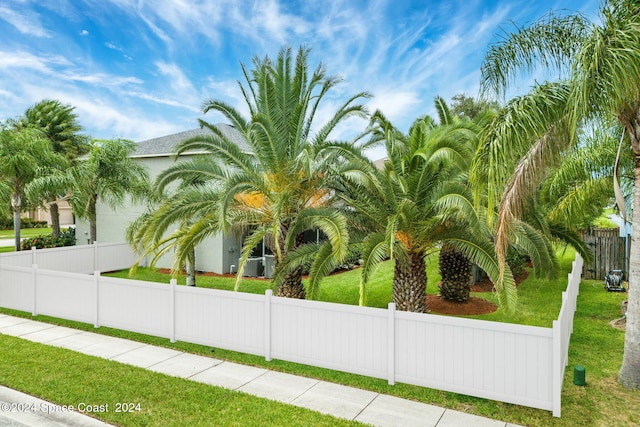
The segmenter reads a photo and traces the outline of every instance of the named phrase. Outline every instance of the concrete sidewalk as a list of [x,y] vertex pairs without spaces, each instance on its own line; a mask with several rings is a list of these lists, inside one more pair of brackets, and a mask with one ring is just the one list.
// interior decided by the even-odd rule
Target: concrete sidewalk
[[[386,395],[309,378],[292,375],[181,352],[166,348],[148,345],[134,341],[97,334],[6,315],[0,315],[0,333],[32,341],[65,348],[82,353],[128,364],[173,376],[244,392],[260,397],[311,409],[323,413],[376,426],[501,427],[519,427],[512,424]],[[0,411],[0,424],[22,426],[52,425],[89,426],[106,424],[90,424],[96,420],[88,419],[87,424],[83,424],[76,419],[58,424],[44,422],[39,424],[32,420],[10,419],[16,424],[3,424],[4,417],[17,415],[13,412],[8,414]],[[3,393],[0,388],[0,402],[11,399],[10,393]],[[19,394],[12,402],[19,404],[25,402]]]

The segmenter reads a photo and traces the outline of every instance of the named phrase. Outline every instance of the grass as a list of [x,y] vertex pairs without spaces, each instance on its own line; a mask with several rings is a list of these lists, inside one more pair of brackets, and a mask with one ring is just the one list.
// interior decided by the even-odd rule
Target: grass
[[15,251],[15,248],[12,246],[0,246],[0,253],[13,252]]
[[[246,394],[159,374],[139,368],[81,354],[68,350],[34,343],[0,334],[0,364],[3,368],[0,374],[0,383],[12,388],[24,391],[57,404],[77,407],[79,403],[102,406],[100,414],[92,414],[105,422],[126,426],[249,426],[253,425],[268,426],[344,426],[361,424],[319,414],[313,411],[255,397]],[[122,413],[115,412],[117,402],[139,404],[140,411]]]
[[619,226],[609,218],[609,215],[616,213],[614,208],[607,208],[603,210],[603,211],[599,218],[598,218],[593,222],[592,226],[598,228],[616,228]]
[[[20,234],[21,238],[30,237],[34,237],[42,235],[46,235],[51,234],[52,230],[51,228],[27,228],[25,229],[21,229]],[[8,230],[0,230],[0,239],[9,239],[14,238],[14,233],[12,229]]]
[[[640,425],[640,413],[636,410],[640,404],[640,392],[625,389],[617,384],[616,377],[622,358],[624,332],[609,326],[609,321],[620,317],[620,304],[627,294],[605,293],[601,281],[584,281],[581,286],[569,356],[569,361],[564,380],[562,418],[554,418],[550,412],[404,384],[389,385],[382,380],[277,360],[267,362],[261,357],[217,349],[213,353],[210,347],[181,342],[171,343],[166,339],[105,328],[93,329],[92,325],[40,316],[38,320],[125,338],[193,353],[294,374],[306,376],[405,398],[523,425],[536,426],[619,426]],[[500,309],[495,313],[475,317],[487,320],[527,324],[548,327],[557,316],[561,301],[561,293],[566,287],[566,274],[569,270],[574,254],[569,251],[560,257],[561,270],[555,279],[545,280],[531,276],[519,286],[519,308],[512,316]],[[321,299],[328,300],[344,297],[346,301],[357,302],[357,270],[329,277],[322,285]],[[370,304],[385,306],[390,297],[390,279],[392,272],[391,264],[384,264],[378,271],[368,290]],[[585,366],[587,375],[586,388],[572,385],[573,367],[576,363]],[[429,293],[434,293],[439,278],[434,257],[428,262]],[[266,281],[247,280],[242,282],[241,289],[262,293],[268,285]],[[233,286],[234,279],[198,276],[198,286],[204,286],[209,282]],[[0,308],[1,313],[30,317],[30,314]],[[108,374],[127,379],[131,368],[126,367],[122,372]],[[52,394],[51,400],[64,403],[66,398],[61,387],[58,398]],[[234,422],[233,413],[216,423],[221,425]],[[33,386],[24,386],[16,379],[18,389],[30,393]],[[153,392],[152,386],[139,389],[140,396]],[[274,422],[289,425],[291,420],[283,418]],[[47,361],[60,360],[50,356],[39,359]],[[87,375],[81,367],[76,375]],[[474,294],[492,299],[490,294]],[[48,381],[46,376],[32,381]],[[2,357],[9,357],[5,346]],[[199,405],[197,396],[191,405]],[[38,347],[40,353],[49,347]],[[161,276],[164,282],[168,281],[167,276]],[[182,415],[176,411],[177,421]],[[21,361],[23,372],[26,361]],[[0,382],[5,383],[2,372]],[[140,272],[146,275],[157,272]],[[75,365],[64,363],[72,369]]]

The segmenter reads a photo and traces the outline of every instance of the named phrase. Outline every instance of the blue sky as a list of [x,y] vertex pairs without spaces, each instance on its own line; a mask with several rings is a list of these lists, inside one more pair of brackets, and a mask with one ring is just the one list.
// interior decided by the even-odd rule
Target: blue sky
[[[45,98],[55,99],[74,106],[86,133],[95,138],[125,138],[139,141],[197,127],[197,119],[202,118],[215,123],[223,121],[221,116],[203,115],[200,110],[204,101],[210,98],[224,100],[246,112],[236,81],[242,79],[240,62],[250,65],[253,56],[275,56],[283,44],[311,46],[310,64],[314,68],[321,61],[330,73],[344,78],[320,112],[322,118],[353,94],[366,90],[375,96],[368,103],[371,110],[379,108],[403,131],[416,118],[433,112],[433,99],[437,94],[448,100],[458,92],[477,97],[479,85],[479,69],[487,46],[514,28],[512,22],[522,25],[532,22],[549,11],[577,10],[594,19],[598,0],[576,1],[512,1],[310,0],[304,1],[282,0],[156,0],[3,0],[0,5],[0,120],[19,116],[28,107]],[[363,125],[358,122],[350,122],[338,131],[340,137]],[[516,89],[526,90],[527,80]]]

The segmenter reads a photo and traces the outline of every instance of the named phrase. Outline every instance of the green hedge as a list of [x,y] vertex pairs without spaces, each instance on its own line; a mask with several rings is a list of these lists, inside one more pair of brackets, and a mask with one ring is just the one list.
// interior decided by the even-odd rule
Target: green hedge
[[[21,218],[21,229],[36,228],[47,228],[48,226],[47,221],[39,221],[33,220],[29,218]],[[13,218],[0,218],[0,229],[7,230],[13,229]]]

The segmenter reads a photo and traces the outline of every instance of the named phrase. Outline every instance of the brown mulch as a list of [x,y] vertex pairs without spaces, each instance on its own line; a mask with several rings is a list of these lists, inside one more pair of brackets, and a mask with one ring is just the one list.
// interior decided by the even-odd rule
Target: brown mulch
[[427,294],[427,307],[430,312],[434,313],[452,315],[477,315],[491,313],[496,311],[498,307],[489,301],[482,298],[475,297],[471,297],[465,302],[455,302],[444,300],[439,295],[431,294]]

